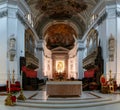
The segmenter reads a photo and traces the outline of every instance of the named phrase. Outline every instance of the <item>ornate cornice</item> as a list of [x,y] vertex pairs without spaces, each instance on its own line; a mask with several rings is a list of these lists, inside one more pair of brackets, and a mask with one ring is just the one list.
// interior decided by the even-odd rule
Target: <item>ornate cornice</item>
[[98,20],[97,23],[99,25],[106,19],[108,14],[107,13],[106,11]]
[[35,30],[24,16],[18,11],[16,12],[16,16],[19,20],[26,28],[30,28],[34,34],[38,41],[38,36]]
[[116,11],[116,17],[120,17],[120,11]]
[[44,48],[40,47],[35,48],[40,51],[43,51],[43,49]]
[[26,23],[24,19],[20,13],[18,12],[17,11],[16,16],[20,21],[22,24],[26,26]]
[[0,18],[2,18],[6,16],[8,16],[8,10],[3,10],[5,11],[0,12]]
[[107,20],[108,14],[106,11],[94,21],[93,24],[91,24],[83,37],[84,38],[80,41],[84,42],[85,41],[87,36],[91,29],[96,27],[100,25],[106,18]]
[[43,47],[42,43],[43,45],[43,40],[39,40],[37,43],[37,45],[36,49],[40,51],[43,51]]

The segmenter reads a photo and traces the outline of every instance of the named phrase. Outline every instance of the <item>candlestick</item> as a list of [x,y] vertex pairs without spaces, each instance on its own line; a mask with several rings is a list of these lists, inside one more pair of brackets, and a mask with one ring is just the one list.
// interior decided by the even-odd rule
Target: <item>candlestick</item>
[[23,72],[21,70],[21,79],[20,77],[21,83],[21,90],[22,88],[22,76]]
[[20,94],[17,99],[20,100],[24,100],[25,102],[26,98],[23,93],[22,86],[22,78],[23,72],[21,71],[20,79],[21,81],[21,89]]
[[13,85],[15,82],[15,70],[13,68],[12,80]]
[[110,71],[111,69],[111,60],[110,62]]
[[8,73],[8,87],[10,93],[10,70]]

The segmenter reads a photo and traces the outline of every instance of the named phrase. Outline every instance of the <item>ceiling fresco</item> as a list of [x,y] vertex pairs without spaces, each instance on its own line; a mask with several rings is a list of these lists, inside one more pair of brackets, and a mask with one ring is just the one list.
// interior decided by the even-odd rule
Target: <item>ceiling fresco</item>
[[[34,26],[37,33],[40,39],[44,39],[44,35],[45,35],[44,31],[44,27],[49,23],[54,24],[53,22],[57,22],[57,24],[61,24],[61,22],[67,22],[69,28],[69,23],[72,23],[78,28],[76,29],[80,31],[75,33],[77,33],[77,39],[82,39],[83,36],[88,27],[89,22],[92,15],[92,12],[96,5],[100,0],[26,0],[26,1],[30,7],[31,11],[33,12],[34,22]],[[54,33],[54,38],[55,36],[59,36],[59,38],[61,38],[60,36],[66,36],[63,34],[67,34],[64,32],[63,33],[56,31],[58,32],[54,32],[52,30],[52,33]],[[73,36],[69,34],[68,33],[66,37],[62,37],[64,39],[67,37],[71,36]],[[50,34],[52,29],[50,28],[50,32],[46,31]],[[69,42],[65,40],[63,44]],[[70,38],[66,38],[68,39],[74,39],[70,37]],[[49,37],[52,39],[53,39],[53,37]],[[53,47],[56,46],[52,44]],[[49,26],[52,27],[56,27],[54,26]],[[69,41],[73,43],[73,41]],[[68,32],[70,32],[69,30]],[[50,41],[49,39],[48,41]],[[67,43],[66,45],[68,45]]]
[[52,49],[57,47],[60,46],[68,49],[72,49],[73,48],[76,36],[77,36],[75,30],[73,28],[66,24],[55,24],[51,26],[46,30],[45,35],[46,36],[48,36],[44,39],[46,39],[46,41],[48,49]]
[[35,6],[36,9],[39,10],[40,10],[40,12],[45,14],[47,16],[52,19],[58,19],[69,18],[73,16],[75,14],[80,13],[80,12],[85,10],[87,7],[86,3],[82,0],[38,0],[36,5]]

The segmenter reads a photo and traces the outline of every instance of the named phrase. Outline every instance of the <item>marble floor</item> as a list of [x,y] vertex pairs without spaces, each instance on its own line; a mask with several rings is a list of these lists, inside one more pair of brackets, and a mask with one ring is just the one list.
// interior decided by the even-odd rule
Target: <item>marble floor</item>
[[102,94],[98,91],[84,91],[80,97],[48,97],[46,94],[46,90],[44,89],[40,90],[34,91],[24,91],[24,95],[26,96],[27,100],[25,102],[21,101],[17,101],[16,105],[14,106],[6,106],[4,105],[4,101],[7,95],[3,92],[0,92],[0,110],[34,110],[68,110],[119,110],[120,108],[120,96],[119,91],[115,94]]

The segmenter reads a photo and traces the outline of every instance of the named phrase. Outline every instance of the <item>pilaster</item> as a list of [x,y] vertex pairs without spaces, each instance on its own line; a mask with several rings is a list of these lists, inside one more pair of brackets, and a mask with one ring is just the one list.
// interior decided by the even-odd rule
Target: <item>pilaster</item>
[[43,72],[43,68],[44,64],[43,66],[44,61],[44,57],[42,56],[44,56],[43,49],[43,40],[39,40],[37,44],[37,52],[38,54],[37,55],[39,59],[39,63],[38,76],[39,79],[42,79],[44,75]]

